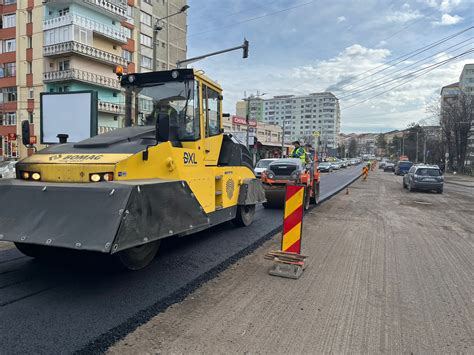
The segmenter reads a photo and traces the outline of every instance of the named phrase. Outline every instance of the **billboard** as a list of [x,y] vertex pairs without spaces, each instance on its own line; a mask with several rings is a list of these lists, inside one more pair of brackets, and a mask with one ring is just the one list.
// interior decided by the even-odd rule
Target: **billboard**
[[[246,118],[237,116],[232,116],[232,123],[235,124],[243,125],[247,125],[247,123]],[[257,121],[249,119],[249,126],[254,127],[258,126],[257,125]]]
[[52,144],[59,143],[58,134],[68,134],[68,142],[78,142],[96,135],[98,130],[98,96],[96,91],[75,91],[77,92],[57,93],[41,93],[41,115],[40,142],[43,144]]

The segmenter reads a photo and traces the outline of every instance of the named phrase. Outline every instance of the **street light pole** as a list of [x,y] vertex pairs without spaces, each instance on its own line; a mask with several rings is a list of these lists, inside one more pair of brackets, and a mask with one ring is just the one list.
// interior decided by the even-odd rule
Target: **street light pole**
[[[152,41],[153,49],[153,62],[152,67],[153,71],[157,71],[157,47],[158,47],[156,43],[157,41],[157,36],[158,32],[162,30],[164,28],[158,24],[160,21],[185,12],[190,6],[189,5],[185,5],[177,12],[169,15],[162,18],[157,18],[153,29],[153,37]],[[169,47],[169,42],[168,44],[168,49]]]
[[416,132],[416,160],[415,158],[416,162],[417,164],[418,162],[418,148],[419,150],[418,145],[418,132]]
[[283,120],[282,137],[282,141],[281,154],[281,158],[285,157],[284,156],[284,147],[285,131],[285,125],[286,123],[284,118]]

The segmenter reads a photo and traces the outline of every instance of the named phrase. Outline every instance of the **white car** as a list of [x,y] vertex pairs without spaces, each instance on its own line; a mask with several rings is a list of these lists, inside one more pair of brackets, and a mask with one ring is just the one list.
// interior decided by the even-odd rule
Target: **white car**
[[260,178],[263,171],[264,171],[267,169],[271,162],[278,160],[279,159],[262,159],[258,161],[254,169],[254,173],[257,178]]
[[339,170],[341,167],[341,163],[337,161],[333,161],[332,163],[331,161],[331,166],[333,169],[334,170]]
[[15,169],[16,161],[1,161],[0,164],[0,179],[15,178],[16,174]]

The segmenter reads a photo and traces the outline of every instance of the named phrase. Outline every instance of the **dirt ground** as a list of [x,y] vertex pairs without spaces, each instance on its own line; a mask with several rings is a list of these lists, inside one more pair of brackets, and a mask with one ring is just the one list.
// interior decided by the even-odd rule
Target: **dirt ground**
[[199,289],[182,302],[173,306],[133,332],[109,350],[111,354],[134,353],[158,353],[169,354],[192,353],[254,353],[259,354],[349,353],[474,353],[474,189],[446,183],[444,194],[409,192],[402,188],[401,179],[393,174],[374,171],[367,182],[358,181],[349,188],[307,215],[304,222],[303,253],[309,256],[307,269],[299,280],[284,279],[267,275],[271,262],[263,259],[265,252],[279,248],[279,235]]

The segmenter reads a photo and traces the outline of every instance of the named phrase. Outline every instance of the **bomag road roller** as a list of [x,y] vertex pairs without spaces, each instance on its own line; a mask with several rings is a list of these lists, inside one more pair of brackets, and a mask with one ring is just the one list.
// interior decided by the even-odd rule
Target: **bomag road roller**
[[20,251],[31,257],[49,255],[52,249],[60,253],[66,249],[84,250],[110,254],[125,268],[133,270],[141,269],[151,262],[157,252],[161,239],[172,236],[185,236],[231,220],[238,226],[248,226],[253,222],[256,204],[266,202],[262,184],[253,174],[251,157],[246,147],[234,140],[231,135],[223,134],[222,88],[199,71],[191,69],[178,69],[169,71],[122,75],[119,79],[125,91],[125,121],[129,126],[78,142],[52,145],[19,162],[16,167],[16,179],[0,182],[0,199],[9,206],[0,210],[0,240],[13,242]]
[[320,171],[319,173],[317,154],[314,159],[304,163],[298,158],[289,158],[279,159],[271,163],[266,170],[262,173],[261,178],[267,201],[263,203],[265,208],[283,208],[285,204],[286,185],[302,185],[305,187],[304,204],[304,210],[309,209],[310,205],[319,203],[320,185]]

